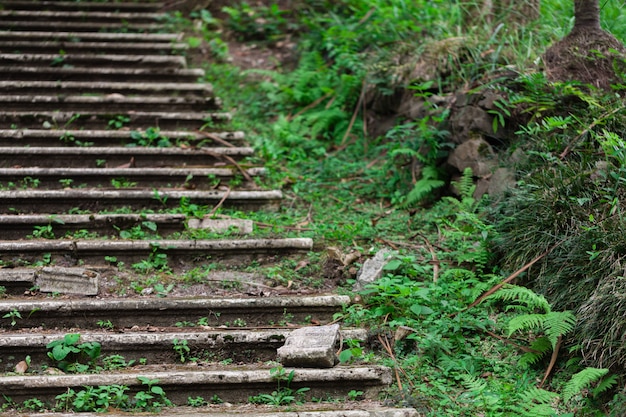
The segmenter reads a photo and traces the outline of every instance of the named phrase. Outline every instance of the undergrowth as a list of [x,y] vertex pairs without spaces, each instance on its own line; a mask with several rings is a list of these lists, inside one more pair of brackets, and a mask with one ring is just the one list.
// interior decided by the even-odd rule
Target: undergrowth
[[[218,52],[213,57],[222,63],[207,66],[207,76],[228,108],[237,108],[234,125],[247,131],[262,160],[270,169],[269,182],[285,191],[288,203],[275,214],[266,214],[263,222],[297,226],[282,232],[313,237],[319,246],[332,245],[367,255],[386,245],[397,250],[380,279],[365,289],[362,304],[352,305],[342,318],[349,323],[370,326],[382,354],[379,360],[395,369],[397,383],[388,400],[413,406],[428,415],[471,416],[574,416],[619,415],[625,396],[611,392],[621,384],[622,348],[614,343],[624,326],[611,320],[621,316],[623,233],[624,121],[620,95],[603,96],[573,83],[549,83],[536,66],[548,45],[567,34],[572,24],[572,1],[542,1],[539,18],[520,22],[504,12],[490,19],[468,19],[466,13],[476,2],[324,0],[298,1],[298,17],[272,6],[228,5],[226,23],[231,35],[201,25],[206,42],[213,43],[223,35],[241,39],[252,33],[258,48],[269,48],[296,39],[295,68],[237,70]],[[492,110],[494,131],[509,132],[498,143],[503,153],[515,154],[518,188],[496,202],[474,198],[472,171],[457,178],[456,191],[448,187],[453,175],[444,162],[455,145],[449,127],[450,108],[446,95],[494,90],[501,98]],[[602,1],[603,25],[619,39],[626,39],[618,0]],[[399,97],[413,95],[425,105],[417,118],[398,113]]]

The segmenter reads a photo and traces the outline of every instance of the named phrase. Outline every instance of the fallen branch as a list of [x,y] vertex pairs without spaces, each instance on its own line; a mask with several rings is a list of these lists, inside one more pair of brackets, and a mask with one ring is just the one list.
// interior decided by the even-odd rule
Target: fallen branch
[[231,193],[231,189],[229,188],[228,188],[221,200],[218,203],[211,211],[207,216],[210,217],[212,217],[215,213],[222,205]]
[[557,342],[553,351],[551,357],[550,361],[543,378],[538,387],[538,388],[542,388],[547,379],[556,363],[562,340],[562,336],[558,336]]
[[[563,242],[561,241],[554,245],[518,270],[502,281],[491,288],[480,296],[478,298],[462,311],[466,311],[474,307],[479,304],[485,299],[489,296],[493,294],[503,287],[505,284],[509,283],[516,278],[533,265],[547,255],[559,245]],[[458,311],[450,316],[453,317],[459,313]]]

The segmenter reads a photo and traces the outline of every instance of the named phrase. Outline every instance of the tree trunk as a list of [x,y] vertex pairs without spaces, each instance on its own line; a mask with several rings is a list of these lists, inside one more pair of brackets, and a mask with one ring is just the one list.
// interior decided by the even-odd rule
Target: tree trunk
[[574,0],[574,10],[575,22],[574,29],[601,30],[600,25],[600,17],[599,0]]

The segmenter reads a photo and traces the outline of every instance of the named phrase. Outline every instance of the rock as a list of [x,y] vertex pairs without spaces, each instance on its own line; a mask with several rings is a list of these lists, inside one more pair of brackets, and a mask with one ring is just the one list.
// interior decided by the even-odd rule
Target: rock
[[36,273],[35,283],[41,292],[46,292],[68,294],[88,295],[89,296],[97,295],[98,291],[98,283],[99,273],[83,268],[74,267],[70,268],[60,267],[46,267]]
[[363,290],[367,284],[371,284],[380,278],[384,267],[388,262],[389,257],[397,252],[386,249],[383,249],[376,253],[374,257],[365,261],[358,275],[353,288],[354,292]]
[[294,330],[286,339],[284,345],[277,350],[277,358],[279,362],[285,366],[300,367],[308,367],[329,368],[334,366],[338,361],[335,351],[335,346],[338,339],[339,331],[339,324],[311,327],[306,327]]
[[490,196],[494,197],[498,197],[510,188],[514,188],[517,184],[514,172],[507,168],[499,168],[494,171],[489,181],[489,186],[487,191]]
[[502,138],[502,128],[495,132],[493,130],[493,116],[483,109],[477,106],[471,105],[456,108],[449,119],[449,123],[451,134],[450,138],[455,144],[463,143],[477,134],[484,134],[491,137]]
[[482,177],[491,173],[496,164],[495,153],[489,143],[483,139],[472,139],[457,146],[450,154],[448,158],[448,163],[462,172],[468,167],[472,169],[474,176]]

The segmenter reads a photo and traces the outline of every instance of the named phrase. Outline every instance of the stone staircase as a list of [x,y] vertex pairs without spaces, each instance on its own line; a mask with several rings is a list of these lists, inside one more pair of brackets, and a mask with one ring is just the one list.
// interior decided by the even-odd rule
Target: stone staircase
[[[330,351],[332,355],[343,346],[337,339],[366,342],[366,330],[326,326],[351,298],[333,294],[304,294],[268,286],[260,275],[245,267],[269,265],[286,258],[297,258],[313,250],[313,242],[306,238],[252,237],[253,221],[219,215],[219,208],[234,208],[241,211],[278,209],[283,193],[262,187],[265,169],[249,162],[254,150],[246,145],[244,133],[224,129],[231,116],[223,111],[209,84],[202,83],[203,70],[186,68],[186,43],[179,33],[164,33],[163,4],[149,1],[65,1],[5,0],[0,3],[0,285],[5,294],[0,301],[0,406],[23,413],[55,408],[54,417],[77,409],[75,394],[122,387],[131,399],[142,393],[160,399],[161,388],[172,406],[138,409],[170,416],[196,415],[415,416],[415,410],[384,407],[378,400],[384,389],[392,383],[391,369],[364,364],[340,365],[324,368],[298,366],[296,358],[308,349]],[[271,399],[301,389],[308,402],[288,408],[250,403],[249,398],[264,394]],[[295,365],[282,367],[277,363],[277,349],[294,344]],[[115,416],[120,403],[104,407]],[[64,349],[69,353],[65,360],[57,354]],[[316,404],[312,399],[333,400]]]

